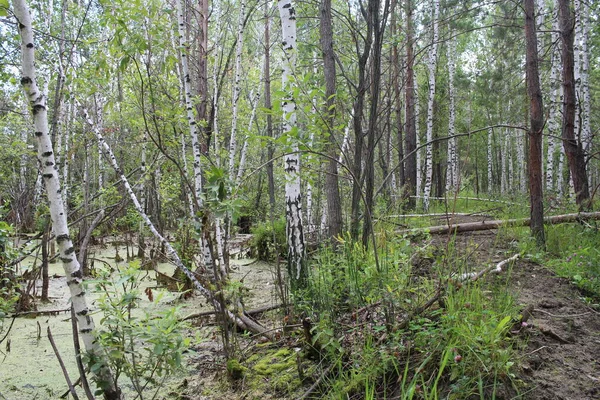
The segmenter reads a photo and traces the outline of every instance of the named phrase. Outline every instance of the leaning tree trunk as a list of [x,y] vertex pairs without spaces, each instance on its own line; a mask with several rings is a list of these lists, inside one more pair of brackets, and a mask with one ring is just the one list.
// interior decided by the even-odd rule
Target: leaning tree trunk
[[35,134],[38,144],[38,157],[42,170],[42,175],[49,202],[53,233],[59,246],[60,258],[62,262],[71,296],[71,301],[77,320],[80,336],[88,353],[100,362],[101,367],[93,371],[98,384],[103,390],[105,399],[121,399],[121,393],[107,365],[103,360],[102,350],[95,340],[93,332],[94,322],[90,315],[83,286],[83,276],[69,232],[66,215],[61,194],[61,188],[49,131],[46,98],[37,86],[34,59],[34,42],[32,22],[29,10],[25,0],[13,0],[14,13],[17,19],[21,40],[22,62],[22,74],[21,83],[30,102],[34,123]]
[[292,289],[303,287],[306,283],[308,275],[305,265],[305,247],[302,220],[302,208],[300,173],[300,156],[298,150],[298,142],[294,135],[293,131],[296,127],[296,104],[293,95],[294,85],[291,80],[293,71],[296,65],[297,48],[296,43],[296,16],[295,9],[291,0],[279,0],[278,5],[282,28],[284,58],[282,78],[282,89],[286,94],[282,100],[283,118],[284,122],[283,133],[287,138],[290,150],[285,157],[285,168],[286,178],[285,191],[286,213],[286,231],[288,243],[288,273]]
[[527,86],[530,103],[530,118],[531,124],[529,133],[529,164],[530,215],[531,219],[530,226],[531,232],[540,247],[545,245],[543,210],[542,173],[542,148],[544,121],[542,95],[539,78],[537,40],[536,33],[534,0],[524,0],[525,16],[526,56],[526,66]]
[[576,202],[580,209],[589,207],[589,190],[586,169],[584,152],[581,143],[575,135],[576,100],[574,68],[574,50],[573,52],[574,31],[572,14],[570,8],[569,0],[559,0],[559,11],[560,31],[562,42],[562,55],[563,69],[562,73],[563,83],[563,109],[562,132],[563,146],[567,158],[576,196]]
[[222,313],[231,322],[243,329],[247,329],[251,331],[269,338],[270,336],[263,327],[243,314],[236,315],[224,307],[214,294],[200,283],[195,276],[183,263],[176,251],[163,235],[162,236],[144,211],[128,180],[123,171],[119,166],[115,157],[111,149],[99,130],[93,124],[85,108],[83,111],[86,121],[95,134],[99,144],[103,149],[115,172],[118,175],[136,210],[150,231],[165,249],[167,255],[178,269],[185,274],[195,287],[215,309],[218,313]]

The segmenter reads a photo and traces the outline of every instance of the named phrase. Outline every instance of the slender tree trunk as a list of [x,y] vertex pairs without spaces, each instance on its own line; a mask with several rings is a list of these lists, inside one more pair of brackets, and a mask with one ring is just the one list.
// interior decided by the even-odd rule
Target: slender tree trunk
[[300,156],[298,150],[298,138],[293,137],[296,126],[296,105],[293,94],[294,85],[291,80],[296,64],[297,49],[296,44],[297,33],[296,26],[296,12],[291,0],[278,0],[279,13],[281,17],[284,58],[282,80],[282,89],[287,93],[282,101],[283,117],[283,131],[286,136],[291,152],[285,156],[285,164],[286,182],[285,186],[286,220],[286,231],[288,243],[288,272],[292,290],[305,287],[308,276],[305,263],[305,251],[304,234],[302,220],[302,203],[300,173]]
[[327,212],[328,230],[327,234],[329,238],[334,238],[341,235],[342,231],[342,210],[339,186],[338,167],[336,160],[337,152],[337,142],[335,136],[335,130],[336,76],[335,56],[333,46],[333,37],[331,7],[331,0],[322,0],[320,7],[320,42],[323,60],[325,85],[325,101],[324,108],[325,121],[328,137],[326,152],[330,158],[327,161],[327,167],[325,179],[325,188],[327,200]]
[[[269,14],[269,3],[265,1],[264,8],[265,27],[264,38],[264,49],[265,53],[264,66],[264,108],[269,111],[266,114],[266,136],[269,138],[274,138],[271,110],[272,109],[271,96],[270,54],[270,26],[271,22]],[[271,220],[273,223],[275,212],[275,189],[273,161],[274,153],[274,147],[272,141],[270,140],[267,145],[267,160],[266,170],[268,182],[270,213]]]
[[240,4],[237,33],[236,56],[234,79],[234,86],[232,102],[232,124],[229,145],[229,169],[228,167],[230,181],[233,181],[235,177],[235,162],[237,147],[237,139],[238,107],[241,90],[241,60],[243,45],[245,8],[246,8],[246,1],[242,0]]
[[487,191],[489,196],[493,190],[493,179],[492,172],[493,156],[492,152],[493,148],[492,143],[493,145],[493,128],[489,128],[487,138]]
[[[395,110],[395,125],[397,128],[397,136],[398,162],[402,165],[398,168],[399,186],[403,188],[406,184],[404,158],[404,137],[403,139],[404,126],[402,116],[402,91],[400,83],[400,75],[401,63],[398,48],[398,44],[395,40],[392,45],[392,83],[394,90],[394,99],[392,103]],[[397,19],[402,20],[401,16],[402,6],[398,7],[397,0],[392,0],[391,33],[392,37],[396,37],[398,29]],[[397,12],[401,18],[397,18]]]
[[71,301],[76,315],[79,328],[79,334],[84,343],[87,352],[100,363],[100,367],[94,371],[98,384],[103,388],[104,397],[111,400],[121,398],[121,392],[113,378],[112,374],[107,365],[103,360],[103,354],[93,335],[94,321],[90,315],[83,286],[83,275],[77,259],[67,224],[67,218],[62,200],[60,183],[55,163],[55,159],[48,127],[48,117],[46,101],[46,97],[41,93],[36,81],[36,72],[34,58],[34,45],[33,28],[29,10],[25,0],[13,0],[14,13],[17,18],[21,40],[22,64],[22,74],[21,83],[30,102],[34,123],[35,134],[38,144],[38,157],[42,170],[42,174],[49,202],[53,232],[59,246],[60,256],[67,279],[67,284],[71,294]]
[[560,137],[560,124],[558,121],[559,116],[560,90],[560,51],[559,34],[558,11],[557,1],[554,1],[553,24],[553,28],[551,36],[551,41],[553,44],[551,56],[551,71],[550,75],[551,99],[548,121],[548,140],[546,170],[546,191],[555,191],[555,180],[559,186],[561,181],[555,177],[556,165],[555,158],[557,143],[556,137]]
[[542,145],[544,125],[544,106],[542,100],[542,90],[540,86],[540,78],[538,64],[537,36],[535,25],[535,7],[534,0],[524,0],[525,16],[525,39],[527,43],[526,62],[527,90],[529,97],[529,114],[531,123],[529,133],[529,190],[531,213],[530,227],[532,236],[535,237],[539,246],[545,246],[544,223],[544,197],[542,191]]
[[373,39],[372,53],[370,57],[372,63],[371,68],[370,103],[367,139],[367,150],[365,167],[365,210],[363,223],[362,242],[363,246],[367,247],[368,241],[373,230],[372,214],[374,210],[374,202],[373,198],[374,190],[375,168],[375,155],[376,143],[380,139],[377,122],[380,93],[381,71],[381,62],[383,39],[389,7],[389,1],[385,0],[382,15],[380,10],[381,6],[381,0],[369,0],[367,14],[368,19],[367,23],[373,27],[371,28]]
[[573,48],[574,32],[573,19],[569,4],[569,0],[558,0],[559,4],[559,15],[562,45],[562,57],[563,69],[562,73],[563,83],[563,93],[564,97],[563,104],[562,137],[564,150],[567,158],[576,196],[576,202],[580,209],[585,209],[589,207],[589,191],[584,153],[581,142],[578,139],[575,134],[576,101],[574,67],[574,55]]
[[417,195],[416,185],[417,177],[416,143],[415,98],[414,74],[413,69],[414,62],[413,47],[414,45],[412,24],[413,12],[412,0],[405,0],[406,30],[406,80],[405,89],[406,93],[405,108],[405,121],[406,125],[405,134],[405,150],[407,155],[405,163],[405,196],[407,196],[407,205],[409,209],[414,209],[416,204],[416,200],[413,196]]
[[456,117],[455,96],[456,96],[454,83],[455,67],[456,39],[452,38],[448,41],[447,51],[448,71],[449,93],[449,112],[448,135],[449,136],[447,154],[446,189],[447,192],[458,190],[458,165],[457,142],[455,135],[455,121]]
[[439,8],[439,0],[431,0],[433,33],[432,34],[432,41],[429,54],[428,66],[429,78],[429,92],[427,113],[426,150],[426,175],[423,200],[423,207],[426,213],[429,209],[429,199],[431,192],[433,173],[433,120],[434,104],[436,88],[436,78],[435,74],[437,65],[437,51],[439,35],[438,30]]
[[535,21],[535,9],[534,0],[524,0],[525,16],[526,56],[526,68],[527,86],[530,103],[530,113],[529,150],[529,171],[530,213],[531,220],[530,225],[531,233],[536,239],[539,246],[545,246],[543,204],[542,181],[542,149],[544,121],[542,95],[539,77],[537,39]]

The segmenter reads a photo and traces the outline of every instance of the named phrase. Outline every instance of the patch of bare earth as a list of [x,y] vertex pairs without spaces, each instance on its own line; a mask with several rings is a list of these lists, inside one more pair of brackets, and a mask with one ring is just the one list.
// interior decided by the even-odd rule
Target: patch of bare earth
[[[530,314],[526,326],[513,334],[522,343],[520,363],[522,367],[516,378],[524,382],[526,386],[519,388],[521,398],[531,400],[587,400],[600,399],[600,312],[590,307],[583,299],[579,290],[566,279],[558,276],[551,270],[543,266],[520,258],[513,266],[510,274],[509,287],[524,312]],[[455,237],[456,252],[470,259],[475,270],[489,263],[497,262],[512,255],[515,251],[509,249],[510,245],[493,230],[460,234]],[[475,222],[483,219],[471,217],[467,219],[461,218],[460,222]],[[439,245],[448,240],[446,236],[434,239]]]

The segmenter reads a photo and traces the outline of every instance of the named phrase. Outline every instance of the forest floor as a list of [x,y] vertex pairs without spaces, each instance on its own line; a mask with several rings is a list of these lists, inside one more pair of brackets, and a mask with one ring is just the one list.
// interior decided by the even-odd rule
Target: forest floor
[[[578,288],[543,265],[521,258],[516,261],[511,268],[502,273],[508,275],[508,288],[522,312],[529,314],[526,325],[518,331],[512,331],[519,358],[513,381],[519,389],[510,388],[503,390],[501,384],[495,395],[496,399],[567,400],[589,400],[600,399],[600,312],[589,304]],[[190,385],[185,391],[189,400],[244,399],[270,399],[297,398],[298,391],[294,396],[280,395],[276,391],[259,393],[252,389],[252,385],[227,379],[223,362],[218,363],[218,344],[207,342],[201,347],[214,350],[206,352],[192,363],[194,374],[189,380]],[[454,237],[454,251],[458,254],[467,255],[474,271],[478,271],[490,263],[494,264],[517,252],[517,244],[495,230],[461,233]],[[433,246],[444,251],[448,241],[448,236],[433,237]],[[460,217],[459,223],[481,221],[482,217]],[[313,394],[305,398],[316,399],[320,398],[318,394]],[[264,284],[273,285],[272,278]],[[416,267],[427,268],[426,263]]]
[[[566,279],[558,276],[554,272],[542,265],[523,259],[518,259],[511,269],[508,289],[512,292],[521,309],[531,313],[526,327],[516,334],[521,345],[519,362],[520,368],[516,378],[526,383],[526,387],[522,388],[518,398],[536,400],[587,400],[600,399],[600,312],[589,305],[580,291]],[[488,262],[497,262],[504,258],[501,254],[509,252],[515,244],[499,238],[497,230],[458,234],[455,238],[455,246],[458,253],[472,252],[471,257],[475,266]],[[464,219],[460,222],[473,222],[479,220],[475,218]]]
[[[511,334],[516,338],[519,357],[513,382],[519,382],[518,395],[513,389],[496,392],[496,399],[569,400],[600,399],[600,312],[589,305],[576,287],[544,266],[525,259],[518,259],[508,271],[508,287],[524,313],[530,313],[526,326]],[[260,338],[244,335],[234,335],[238,351],[237,358],[246,360],[255,357],[258,362],[281,376],[261,376],[262,384],[228,378],[221,337],[211,316],[192,320],[191,332],[202,339],[193,344],[186,356],[187,372],[173,379],[158,398],[196,400],[272,399],[297,398],[311,386],[310,380],[291,395],[283,395],[281,384],[295,384],[293,376],[298,369],[296,353],[301,345],[298,340],[284,337],[274,344],[261,343]],[[39,331],[45,332],[45,325],[51,326],[61,343],[64,359],[72,359],[69,341],[70,325],[65,314],[58,316],[41,316],[34,319],[18,319],[11,334],[13,348],[0,359],[0,399],[14,400],[40,398],[56,398],[66,387],[53,355],[44,338],[40,339]],[[242,258],[233,262],[233,280],[242,281],[245,292],[245,307],[249,309],[278,304],[275,266]],[[487,265],[498,262],[517,252],[515,243],[495,230],[455,235],[453,247],[456,253],[466,255],[475,272]],[[44,305],[39,309],[65,308],[67,300],[64,277],[55,272],[51,282],[51,294],[54,298],[53,303]],[[182,303],[182,316],[208,310],[202,298],[195,297]],[[258,318],[269,328],[281,327],[283,317],[279,311],[271,311]],[[433,246],[444,251],[448,242],[448,236],[432,237]],[[477,221],[482,218],[462,217],[461,222]],[[75,375],[75,364],[68,362],[67,368]],[[319,395],[314,393],[306,398],[319,399]],[[416,268],[427,268],[427,263],[422,263]],[[316,372],[308,369],[307,374]]]

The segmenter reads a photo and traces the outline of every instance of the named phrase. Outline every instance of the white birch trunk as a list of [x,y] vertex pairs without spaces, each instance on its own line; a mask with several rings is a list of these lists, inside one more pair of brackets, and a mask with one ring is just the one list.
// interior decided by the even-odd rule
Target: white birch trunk
[[234,83],[232,103],[232,126],[229,144],[229,179],[233,182],[235,175],[235,161],[237,149],[237,135],[238,113],[238,106],[241,90],[241,58],[243,46],[244,22],[246,1],[242,0],[240,6],[238,21],[238,25],[236,51],[236,57],[234,77]]
[[515,175],[514,166],[515,162],[514,157],[514,149],[513,136],[511,132],[510,128],[506,128],[506,133],[508,145],[507,159],[508,165],[508,187],[511,192],[515,187]]
[[[245,166],[247,157],[247,153],[249,141],[249,134],[252,130],[252,126],[256,117],[256,113],[261,96],[261,91],[257,88],[254,93],[251,94],[252,109],[250,118],[248,124],[247,130],[244,136],[244,143],[241,151],[240,158],[236,180],[236,186],[239,186],[243,175],[245,171]],[[261,68],[259,82],[262,82],[264,77],[264,68]]]
[[573,49],[574,55],[574,73],[575,83],[574,81],[576,101],[575,102],[575,116],[574,127],[575,137],[581,139],[580,132],[581,134],[581,65],[582,56],[581,45],[581,41],[583,33],[583,27],[581,21],[581,6],[582,0],[574,0],[575,26]]
[[297,51],[296,42],[297,35],[296,30],[296,14],[291,0],[278,0],[278,6],[282,27],[282,45],[284,53],[282,80],[282,90],[287,93],[282,101],[283,117],[283,133],[287,138],[290,151],[284,158],[286,180],[285,189],[286,211],[286,231],[288,243],[288,272],[291,280],[292,288],[302,286],[307,276],[304,266],[305,252],[304,235],[302,223],[302,207],[300,173],[300,157],[298,151],[298,139],[293,137],[296,126],[296,106],[292,91],[295,86],[293,79],[293,72],[295,68]]
[[[29,10],[25,0],[13,0],[14,15],[17,19],[21,41],[22,63],[22,72],[21,83],[30,103],[34,122],[34,129],[38,147],[38,159],[41,167],[44,184],[48,198],[53,231],[59,250],[59,256],[63,266],[71,296],[71,301],[76,317],[80,336],[87,352],[100,360],[104,359],[102,352],[93,335],[94,321],[90,315],[86,300],[86,295],[83,285],[83,275],[69,232],[66,215],[61,194],[61,187],[53,149],[49,133],[46,97],[41,93],[36,81],[36,76],[33,28]],[[102,363],[102,367],[94,372],[100,384],[106,385],[105,393],[112,398],[120,398],[121,395],[106,364]]]
[[179,52],[183,73],[184,97],[188,123],[192,140],[192,145],[194,160],[193,166],[194,172],[194,185],[196,201],[200,207],[202,203],[202,180],[201,157],[201,148],[199,139],[197,122],[195,120],[193,109],[191,87],[191,82],[188,59],[188,46],[185,39],[185,32],[182,0],[177,0],[177,7],[178,28],[179,44]]
[[[591,116],[591,103],[589,79],[589,50],[588,45],[590,26],[590,14],[589,3],[586,1],[581,1],[581,22],[582,26],[581,33],[581,102],[581,118],[582,120],[581,135],[583,147],[587,154],[591,154],[592,146],[592,136],[590,120]],[[588,171],[591,164],[588,162]]]
[[[420,98],[418,92],[418,86],[416,83],[414,89],[415,113],[415,125],[416,147],[416,195],[417,197],[416,202],[419,203],[422,193],[422,155],[420,131]],[[417,80],[412,80],[415,82]]]
[[427,113],[426,150],[426,175],[423,199],[423,208],[426,213],[429,209],[433,172],[433,111],[436,88],[436,78],[435,74],[437,65],[437,52],[439,35],[438,30],[439,8],[439,0],[432,0],[433,16],[433,30],[432,43],[430,48],[428,64],[429,80],[429,92]]
[[454,191],[458,189],[458,169],[457,142],[455,137],[455,120],[456,116],[455,103],[455,88],[454,84],[455,66],[456,40],[452,38],[448,41],[447,52],[448,68],[449,90],[449,122],[448,133],[449,139],[447,145],[448,146],[447,153],[446,191],[449,192]]
[[[559,111],[562,103],[561,96],[561,92],[562,86],[560,80],[560,70],[561,66],[560,51],[559,29],[558,16],[558,8],[554,0],[555,5],[553,15],[553,26],[551,38],[553,45],[551,56],[551,71],[550,76],[551,94],[551,98],[548,122],[548,140],[546,170],[546,191],[555,191],[555,157],[558,138],[561,138],[561,124]],[[557,183],[560,185],[560,178]]]
[[509,153],[509,149],[508,132],[505,134],[500,146],[500,147],[504,149],[502,153],[502,158],[500,162],[501,174],[501,193],[506,194],[508,190],[508,184],[509,180],[508,173],[508,165],[510,157]]
[[[203,205],[202,194],[203,189],[202,186],[201,147],[197,124],[194,114],[192,101],[191,82],[187,52],[188,48],[185,37],[185,33],[183,9],[182,0],[177,0],[177,15],[178,21],[179,51],[183,75],[185,108],[186,107],[188,123],[192,140],[194,180],[195,201],[199,211]],[[201,247],[203,251],[204,261],[206,267],[211,268],[213,264],[212,255],[205,240],[201,239]]]
[[519,133],[517,140],[517,165],[519,177],[519,189],[521,193],[527,193],[527,182],[528,182],[526,170],[525,149],[526,145],[525,138],[524,134]]
[[493,190],[492,175],[492,167],[493,157],[492,153],[493,133],[493,128],[489,128],[487,138],[487,190],[488,194],[491,194]]

